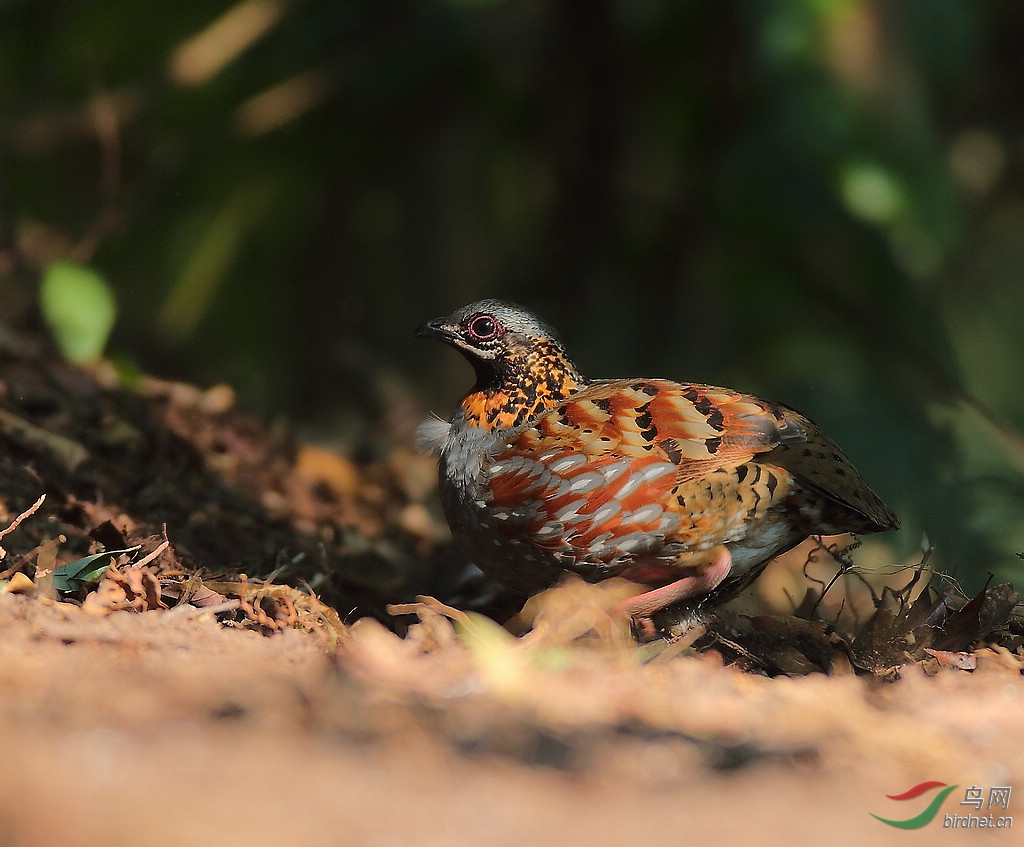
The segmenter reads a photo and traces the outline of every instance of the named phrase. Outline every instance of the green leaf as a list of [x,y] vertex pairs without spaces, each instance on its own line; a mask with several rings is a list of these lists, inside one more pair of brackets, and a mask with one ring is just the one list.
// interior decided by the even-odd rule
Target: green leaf
[[140,548],[136,547],[126,550],[116,550],[97,553],[71,562],[52,572],[50,576],[54,589],[63,593],[73,593],[92,582],[97,582],[110,566],[110,560],[116,554],[132,552]]
[[66,261],[57,261],[48,266],[43,276],[40,293],[40,303],[43,315],[64,357],[73,364],[84,364],[95,360],[101,355],[114,324],[117,310],[114,296],[106,280],[95,271],[82,265]]

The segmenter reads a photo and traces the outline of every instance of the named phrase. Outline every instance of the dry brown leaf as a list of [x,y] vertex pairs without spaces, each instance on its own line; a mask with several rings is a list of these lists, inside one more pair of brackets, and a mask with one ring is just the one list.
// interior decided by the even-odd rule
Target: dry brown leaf
[[35,583],[24,573],[18,572],[11,576],[10,580],[4,585],[0,593],[10,594],[17,593],[30,593],[36,589]]
[[295,470],[297,474],[311,484],[322,484],[328,486],[335,494],[343,496],[353,496],[361,486],[361,475],[352,461],[341,455],[312,445],[303,445],[297,453]]
[[977,667],[977,658],[975,654],[970,652],[958,652],[935,650],[929,648],[925,648],[924,652],[938,660],[941,665],[962,670],[975,670]]

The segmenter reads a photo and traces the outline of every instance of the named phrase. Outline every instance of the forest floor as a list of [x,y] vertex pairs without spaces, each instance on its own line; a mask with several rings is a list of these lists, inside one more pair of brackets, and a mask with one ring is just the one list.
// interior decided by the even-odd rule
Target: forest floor
[[[811,545],[764,577],[798,591],[818,585],[790,614],[729,611],[670,639],[638,646],[613,609],[626,586],[567,584],[531,601],[504,629],[492,620],[504,620],[522,604],[497,592],[463,566],[433,508],[431,461],[399,448],[360,464],[320,448],[296,445],[234,411],[230,389],[200,389],[139,377],[129,390],[108,368],[86,373],[63,367],[20,339],[0,339],[0,845],[1018,844],[1024,826],[1024,629],[1018,599],[1008,587],[993,587],[970,600],[916,585],[889,592],[844,576],[844,599],[813,602],[819,585],[803,577],[806,561],[826,580],[828,566]],[[921,814],[942,793],[938,785],[907,801],[886,798],[932,780],[954,786],[931,821],[917,830],[892,827],[872,817],[905,820]],[[964,829],[943,827],[949,816],[970,814],[1005,827]]]

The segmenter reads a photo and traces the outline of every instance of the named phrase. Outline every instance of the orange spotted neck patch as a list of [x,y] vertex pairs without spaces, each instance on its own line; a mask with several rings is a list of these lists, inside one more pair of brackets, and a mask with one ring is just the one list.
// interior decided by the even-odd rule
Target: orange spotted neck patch
[[540,343],[523,352],[521,356],[509,355],[499,384],[493,387],[474,387],[463,400],[462,407],[466,419],[470,424],[490,430],[513,428],[556,406],[584,386],[585,382],[568,359],[559,345]]

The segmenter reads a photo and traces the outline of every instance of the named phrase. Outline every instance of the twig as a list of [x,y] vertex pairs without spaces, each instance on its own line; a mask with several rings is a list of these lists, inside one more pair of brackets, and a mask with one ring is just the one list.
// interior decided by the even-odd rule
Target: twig
[[215,616],[239,609],[242,603],[237,599],[230,599],[218,604],[206,607],[195,607],[188,603],[184,603],[173,607],[161,616],[161,620],[165,625],[178,620],[190,621],[208,614]]
[[5,409],[0,409],[0,430],[16,442],[31,450],[43,452],[60,463],[63,468],[73,473],[81,464],[90,458],[89,451],[81,444],[71,439],[40,427]]
[[762,669],[766,668],[763,660],[736,642],[726,638],[716,631],[711,631],[711,635],[714,641],[736,652],[738,656],[749,660]]
[[46,495],[42,494],[34,504],[22,513],[5,529],[0,531],[0,539],[17,529],[22,522],[36,512],[45,500]]
[[[870,584],[859,572],[849,554],[861,546],[860,539],[854,538],[844,547],[840,548],[838,544],[827,546],[822,543],[821,536],[813,536],[816,542],[816,547],[808,554],[803,570],[805,577],[822,585],[823,589],[810,610],[808,620],[815,620],[818,609],[830,589],[838,582],[841,577],[852,574],[860,578],[870,592],[876,605],[878,601],[877,595]],[[818,550],[824,550],[840,567],[827,584],[809,575],[806,570]]]
[[154,550],[149,554],[147,554],[144,558],[133,564],[133,567],[140,568],[157,558],[162,552],[169,547],[169,542],[165,540]]
[[415,603],[399,604],[388,604],[387,610],[390,615],[418,614],[419,610],[426,608],[466,627],[472,627],[472,620],[467,613],[447,605],[428,595],[417,595]]

